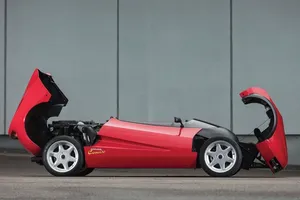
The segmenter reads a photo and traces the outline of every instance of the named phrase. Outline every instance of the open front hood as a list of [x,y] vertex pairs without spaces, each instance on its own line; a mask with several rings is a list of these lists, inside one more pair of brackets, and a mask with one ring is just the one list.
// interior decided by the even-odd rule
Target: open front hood
[[51,117],[58,116],[60,113],[62,108],[68,103],[68,99],[66,97],[58,87],[50,74],[43,73],[39,69],[35,69],[28,83],[24,93],[20,102],[12,119],[8,132],[9,136],[13,138],[19,138],[20,143],[22,143],[24,147],[28,147],[28,151],[34,154],[38,152],[40,148],[48,138],[47,130],[47,120]]
[[286,141],[283,119],[281,114],[273,101],[268,93],[264,89],[257,87],[251,87],[239,93],[244,104],[258,103],[264,106],[266,110],[266,113],[270,120],[269,126],[264,130],[261,131],[257,128],[254,129],[254,133],[258,140],[258,142],[256,145],[261,155],[264,159],[267,165],[275,172],[280,170],[286,167],[288,161],[288,157]]

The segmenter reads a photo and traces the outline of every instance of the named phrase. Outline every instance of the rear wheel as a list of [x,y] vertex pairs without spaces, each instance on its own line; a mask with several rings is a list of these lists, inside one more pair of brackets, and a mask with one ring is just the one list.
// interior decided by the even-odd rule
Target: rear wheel
[[49,141],[46,145],[43,152],[43,160],[44,166],[49,173],[55,176],[73,176],[80,173],[84,164],[84,154],[82,146],[77,140],[69,136],[57,136]]
[[229,177],[235,175],[240,169],[242,162],[242,153],[240,148],[238,144],[234,141],[228,138],[224,137],[214,137],[216,138],[211,138],[206,141],[202,146],[200,150],[199,156],[200,156],[199,160],[201,165],[203,169],[208,175],[216,177]]

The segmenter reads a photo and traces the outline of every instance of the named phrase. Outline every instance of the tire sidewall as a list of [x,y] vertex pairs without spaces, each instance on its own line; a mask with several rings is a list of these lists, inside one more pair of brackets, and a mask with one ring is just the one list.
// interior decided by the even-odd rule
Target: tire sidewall
[[[84,157],[84,153],[82,145],[74,138],[69,136],[57,136],[50,140],[45,146],[43,150],[43,160],[44,166],[49,173],[55,176],[74,176],[82,170],[82,166],[83,167],[85,162]],[[78,152],[78,161],[74,168],[71,170],[67,172],[58,172],[52,169],[49,164],[47,160],[47,153],[50,146],[57,141],[67,141],[73,144],[77,150]]]
[[[199,161],[202,169],[209,175],[215,177],[229,177],[234,175],[240,170],[242,163],[243,157],[242,152],[238,143],[235,141],[226,137],[214,137],[205,141],[201,148],[200,147],[199,157]],[[237,159],[235,164],[230,170],[223,173],[216,172],[210,169],[207,165],[205,161],[205,151],[209,145],[216,141],[223,141],[227,142],[232,145],[236,152]]]

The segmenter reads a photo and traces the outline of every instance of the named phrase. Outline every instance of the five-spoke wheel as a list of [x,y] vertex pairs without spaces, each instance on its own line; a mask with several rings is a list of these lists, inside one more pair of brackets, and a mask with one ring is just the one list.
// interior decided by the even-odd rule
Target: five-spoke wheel
[[242,160],[242,153],[240,148],[238,144],[234,141],[228,138],[224,137],[218,137],[212,138],[207,140],[202,146],[199,154],[200,158],[200,162],[201,166],[205,172],[211,176],[232,176],[238,172],[241,166]]

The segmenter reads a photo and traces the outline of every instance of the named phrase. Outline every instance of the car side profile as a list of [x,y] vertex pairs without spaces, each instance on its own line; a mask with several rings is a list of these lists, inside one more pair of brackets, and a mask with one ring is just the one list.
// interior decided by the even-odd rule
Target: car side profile
[[67,105],[68,99],[55,82],[53,76],[38,69],[35,69],[30,79],[20,102],[17,107],[9,127],[8,133],[11,138],[19,140],[22,145],[32,156],[31,161],[43,165],[48,172],[55,176],[84,176],[90,173],[96,168],[202,168],[209,176],[222,177],[229,177],[235,175],[241,169],[248,169],[256,167],[268,168],[274,173],[284,169],[288,161],[287,147],[286,142],[283,119],[277,107],[269,95],[263,88],[251,87],[241,92],[240,95],[244,104],[258,103],[263,106],[270,121],[267,128],[263,131],[255,127],[254,132],[257,139],[257,143],[242,143],[233,132],[224,127],[195,118],[183,121],[180,117],[174,117],[174,121],[168,125],[143,123],[121,120],[115,117],[111,117],[105,122],[101,122],[73,120],[61,120],[49,122],[49,118],[58,117],[63,107]]

